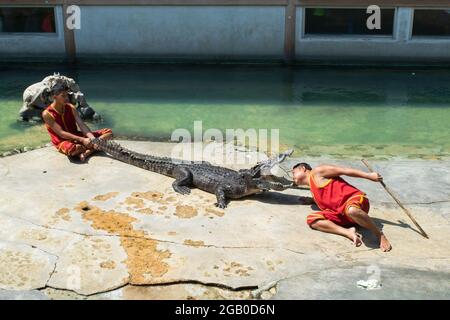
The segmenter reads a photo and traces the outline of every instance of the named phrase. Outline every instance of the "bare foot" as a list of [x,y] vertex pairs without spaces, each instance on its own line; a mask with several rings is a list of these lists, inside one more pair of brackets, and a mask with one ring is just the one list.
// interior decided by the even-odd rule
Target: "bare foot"
[[381,234],[380,239],[380,248],[383,252],[387,252],[391,250],[393,248],[387,239],[384,234]]
[[79,158],[81,162],[85,162],[86,158],[86,157],[85,153],[81,153],[79,156]]
[[361,234],[357,233],[355,227],[352,227],[348,229],[349,231],[349,238],[352,242],[353,240],[354,245],[357,247],[361,246],[362,242],[362,238]]
[[85,162],[88,157],[96,151],[97,150],[91,149],[87,149],[87,150],[79,155],[79,157],[81,161],[81,162]]

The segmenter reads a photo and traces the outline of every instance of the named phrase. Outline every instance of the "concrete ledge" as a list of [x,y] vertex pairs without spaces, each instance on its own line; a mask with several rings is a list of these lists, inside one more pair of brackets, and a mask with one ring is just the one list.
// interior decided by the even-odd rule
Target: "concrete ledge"
[[[213,195],[194,189],[190,196],[180,196],[171,189],[172,179],[121,163],[102,155],[93,156],[87,164],[74,164],[50,147],[0,159],[0,289],[19,291],[11,297],[23,298],[18,289],[41,298],[41,294],[56,299],[98,298],[103,299],[164,298],[232,298],[236,299],[299,298],[391,298],[396,299],[440,297],[449,298],[449,290],[441,281],[448,276],[449,214],[448,161],[399,161],[392,164],[386,161],[373,163],[384,175],[386,180],[404,201],[430,236],[429,240],[422,238],[408,219],[392,202],[377,184],[361,181],[351,181],[368,193],[372,204],[370,214],[382,228],[393,244],[393,252],[382,253],[371,235],[364,233],[365,245],[355,249],[347,239],[312,231],[305,223],[305,218],[314,208],[298,204],[298,196],[310,194],[308,190],[289,190],[282,193],[269,192],[233,202],[224,210],[215,209]],[[382,289],[376,293],[362,293],[354,281],[364,279],[364,270],[373,264],[381,269]],[[131,149],[157,155],[169,155],[173,144],[127,141],[122,143]],[[355,167],[363,166],[359,161],[342,162]],[[315,289],[306,293],[305,284]],[[316,164],[317,159],[301,159]],[[12,269],[16,275],[13,279],[9,275]],[[347,278],[341,275],[349,270]]]

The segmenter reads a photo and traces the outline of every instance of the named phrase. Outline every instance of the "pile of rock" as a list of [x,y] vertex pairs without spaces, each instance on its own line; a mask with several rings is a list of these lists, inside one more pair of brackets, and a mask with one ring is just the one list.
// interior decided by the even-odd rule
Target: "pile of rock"
[[26,146],[18,148],[15,148],[11,150],[1,153],[0,152],[0,157],[5,157],[30,151],[37,149],[38,149],[51,146],[50,142],[42,145],[32,147],[30,146]]

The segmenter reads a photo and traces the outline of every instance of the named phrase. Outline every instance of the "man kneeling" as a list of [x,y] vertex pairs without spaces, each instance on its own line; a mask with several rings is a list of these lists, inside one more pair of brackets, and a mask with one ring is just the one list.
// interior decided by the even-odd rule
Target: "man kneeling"
[[95,147],[91,142],[92,138],[108,139],[112,139],[112,130],[105,128],[91,132],[87,125],[83,121],[80,117],[75,107],[68,102],[67,88],[62,86],[53,88],[52,93],[54,101],[43,111],[42,116],[50,136],[52,144],[62,153],[70,157],[77,157],[83,162],[95,151]]
[[356,246],[360,246],[362,242],[361,237],[356,231],[354,225],[358,225],[371,231],[377,237],[380,242],[380,247],[383,252],[390,251],[392,247],[386,237],[378,228],[368,214],[370,206],[366,194],[356,188],[348,183],[339,176],[344,175],[368,179],[376,182],[383,179],[378,173],[367,173],[359,170],[328,165],[322,165],[313,169],[306,163],[298,163],[293,168],[293,180],[296,185],[307,185],[309,186],[315,202],[321,211],[310,214],[307,218],[307,223],[313,229],[346,237],[352,241]]

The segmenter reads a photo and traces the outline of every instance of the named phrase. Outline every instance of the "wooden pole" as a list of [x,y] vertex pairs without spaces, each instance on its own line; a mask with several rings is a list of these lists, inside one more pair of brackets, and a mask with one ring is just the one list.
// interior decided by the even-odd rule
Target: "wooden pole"
[[[394,194],[386,185],[383,181],[380,181],[381,184],[386,191],[395,201],[400,207],[408,216],[415,225],[420,231],[420,232],[425,238],[429,239],[428,235],[426,233],[412,215],[407,208],[404,207],[404,206]],[[363,158],[362,161],[367,168],[368,168],[370,172],[374,172],[374,171],[367,161]]]
[[284,59],[287,64],[292,64],[295,59],[295,49],[296,37],[295,33],[296,25],[296,8],[294,0],[289,0],[285,9],[285,28],[284,51]]
[[75,36],[74,31],[73,29],[69,29],[67,25],[68,16],[67,9],[70,6],[67,4],[63,4],[62,8],[63,12],[63,31],[65,44],[66,56],[67,62],[70,64],[75,64],[76,58],[76,51]]

